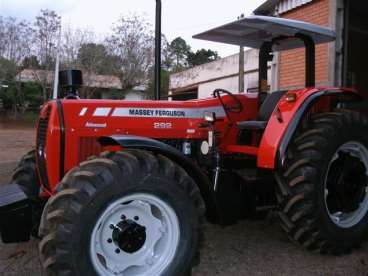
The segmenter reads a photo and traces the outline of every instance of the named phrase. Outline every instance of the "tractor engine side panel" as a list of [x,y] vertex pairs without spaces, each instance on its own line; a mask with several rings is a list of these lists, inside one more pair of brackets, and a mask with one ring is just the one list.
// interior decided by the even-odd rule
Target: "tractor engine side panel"
[[[169,144],[179,144],[185,141],[200,142],[208,139],[208,129],[199,126],[204,123],[203,114],[207,112],[215,112],[218,120],[215,127],[227,135],[219,138],[225,143],[232,144],[236,143],[237,135],[237,129],[235,124],[229,129],[228,122],[223,108],[217,99],[208,99],[183,102],[153,101],[132,102],[126,101],[91,100],[66,100],[52,101],[47,105],[52,107],[52,111],[49,115],[45,153],[44,164],[41,164],[42,160],[38,160],[39,167],[46,171],[48,176],[48,186],[52,192],[65,173],[92,155],[98,155],[104,150],[98,141],[100,137],[116,135],[133,135],[157,139]],[[245,108],[242,113],[234,115],[232,120],[236,121],[256,119],[258,100],[256,95],[238,95]],[[231,100],[224,97],[225,102]]]

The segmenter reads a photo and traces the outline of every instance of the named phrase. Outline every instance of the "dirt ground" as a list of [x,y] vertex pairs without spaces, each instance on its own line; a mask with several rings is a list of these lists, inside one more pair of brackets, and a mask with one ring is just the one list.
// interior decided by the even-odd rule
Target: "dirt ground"
[[[206,229],[206,239],[201,255],[201,264],[195,269],[194,276],[230,275],[234,276],[251,275],[290,275],[351,276],[368,275],[368,244],[346,256],[337,257],[333,256],[323,256],[307,252],[289,242],[278,226],[277,220],[273,215],[269,219],[256,222],[246,221],[224,229],[218,226],[208,225]],[[37,252],[37,239],[27,243],[12,245],[0,244],[0,275],[42,275]],[[0,184],[7,182],[18,159],[34,145],[34,131],[30,129],[19,129],[5,128],[0,125]]]

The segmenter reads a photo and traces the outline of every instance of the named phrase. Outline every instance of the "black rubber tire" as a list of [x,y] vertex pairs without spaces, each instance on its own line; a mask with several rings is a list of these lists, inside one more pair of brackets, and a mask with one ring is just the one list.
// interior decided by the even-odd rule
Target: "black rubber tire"
[[33,199],[37,198],[39,194],[40,188],[39,182],[36,170],[35,150],[33,150],[24,155],[15,169],[12,176],[12,181],[20,185],[24,190],[24,191],[29,197]]
[[358,141],[368,149],[368,122],[366,118],[357,112],[342,110],[334,112],[322,113],[312,115],[309,120],[302,125],[290,144],[284,166],[276,176],[278,183],[277,197],[279,204],[279,215],[282,227],[286,232],[291,240],[301,245],[308,250],[338,255],[348,253],[362,242],[368,229],[368,214],[354,226],[345,229],[334,224],[329,216],[324,196],[324,183],[329,164],[338,148],[349,141]]
[[32,150],[25,155],[24,155],[18,165],[15,169],[12,176],[12,183],[16,183],[20,185],[20,186],[31,201],[32,207],[32,230],[31,232],[32,236],[38,238],[38,231],[41,217],[45,201],[39,197],[40,189],[40,182],[37,173],[36,169],[36,165],[35,150]]
[[43,268],[47,275],[96,275],[89,256],[90,236],[99,216],[109,203],[132,193],[143,192],[153,194],[170,205],[176,213],[180,224],[180,240],[174,261],[170,264],[163,275],[189,275],[198,256],[200,242],[203,235],[203,227],[205,211],[205,205],[197,186],[184,170],[170,160],[163,156],[140,150],[126,150],[115,153],[104,153],[101,157],[84,162],[72,170],[64,177],[59,192],[49,200],[43,213],[45,227],[42,231],[45,235],[39,245],[40,256]]

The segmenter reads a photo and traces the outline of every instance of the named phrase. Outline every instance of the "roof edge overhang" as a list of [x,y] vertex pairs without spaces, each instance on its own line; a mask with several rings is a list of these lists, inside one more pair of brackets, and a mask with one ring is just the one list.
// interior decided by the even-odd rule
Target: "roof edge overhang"
[[301,34],[310,37],[314,42],[316,44],[331,42],[336,39],[336,35],[334,31],[328,28],[306,22],[275,17],[251,15],[247,17],[193,36],[193,38],[217,42],[254,48],[259,48],[266,42],[273,42],[277,40],[274,49],[276,51],[285,50],[303,47],[304,46],[303,42],[296,38],[296,35]]

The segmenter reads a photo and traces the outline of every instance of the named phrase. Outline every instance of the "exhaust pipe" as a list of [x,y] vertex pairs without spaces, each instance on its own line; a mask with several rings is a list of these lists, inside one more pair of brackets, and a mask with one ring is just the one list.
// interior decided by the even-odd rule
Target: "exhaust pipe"
[[161,0],[156,0],[156,14],[155,35],[155,100],[160,100],[161,98],[160,92],[161,86],[161,13],[162,9]]

